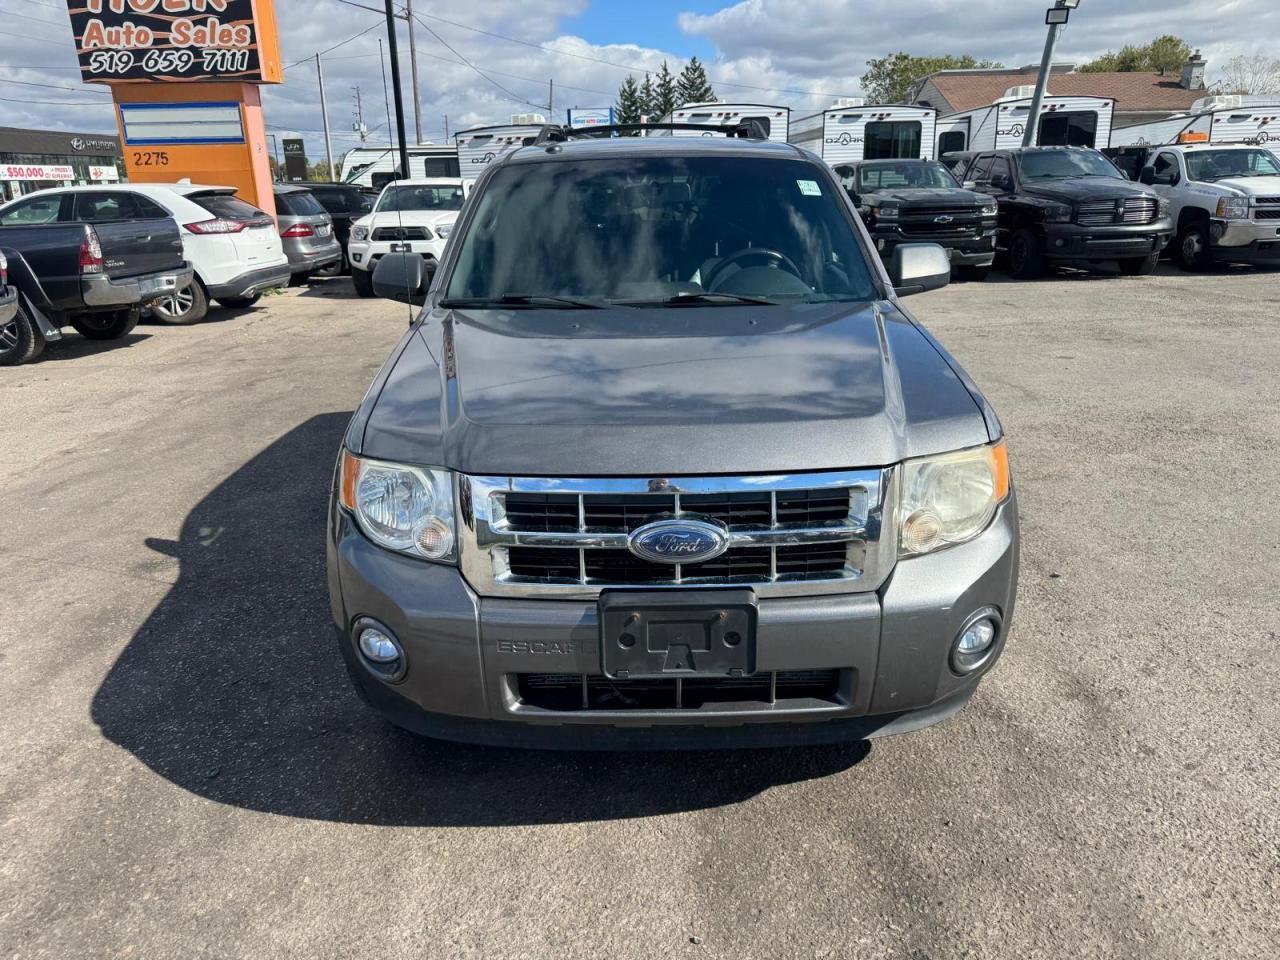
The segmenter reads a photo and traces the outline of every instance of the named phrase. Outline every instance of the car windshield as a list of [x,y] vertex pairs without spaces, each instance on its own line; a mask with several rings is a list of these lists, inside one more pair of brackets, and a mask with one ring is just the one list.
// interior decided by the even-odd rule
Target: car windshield
[[460,211],[463,201],[463,188],[459,185],[398,185],[387,187],[381,195],[374,212],[401,211]]
[[959,184],[948,169],[940,163],[934,161],[905,163],[901,162],[872,163],[864,164],[859,168],[859,192],[875,192],[882,189],[901,188],[957,188]]
[[484,189],[447,286],[446,302],[557,298],[641,306],[795,301],[868,300],[877,296],[868,263],[849,219],[825,173],[809,161],[720,155],[548,161],[508,165],[496,171]]
[[1190,179],[1200,181],[1209,181],[1237,177],[1280,176],[1280,161],[1269,151],[1260,149],[1246,150],[1191,151],[1186,153],[1186,162]]
[[1082,177],[1104,177],[1116,179],[1124,179],[1123,173],[1101,154],[1090,150],[1069,150],[1047,151],[1037,150],[1021,154],[1018,159],[1023,179],[1028,180],[1077,178]]

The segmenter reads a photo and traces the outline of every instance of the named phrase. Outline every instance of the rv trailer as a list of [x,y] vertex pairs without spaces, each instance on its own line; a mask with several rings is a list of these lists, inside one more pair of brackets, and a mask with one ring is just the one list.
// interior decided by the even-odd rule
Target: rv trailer
[[789,142],[812,151],[833,167],[873,159],[933,159],[937,110],[927,107],[899,105],[864,105],[860,100],[842,100],[823,111],[797,120],[791,127]]
[[460,176],[457,149],[454,145],[423,143],[408,146],[409,171],[407,176],[400,176],[398,148],[393,146],[359,147],[348,151],[340,161],[337,179],[378,190],[393,180]]
[[1196,101],[1189,113],[1157,121],[1117,128],[1113,131],[1111,147],[1171,145],[1181,143],[1243,144],[1280,147],[1280,96],[1273,95],[1265,96],[1219,95],[1206,97]]
[[[941,157],[951,152],[1014,149],[1021,147],[1030,115],[1034,86],[1012,87],[1003,98],[989,105],[940,117],[937,126],[937,155]],[[1074,146],[1104,148],[1110,145],[1115,104],[1113,98],[1069,96],[1046,96],[1043,102],[1036,145],[1047,146]]]
[[[680,123],[705,124],[710,126],[733,125],[750,120],[756,121],[763,129],[770,141],[787,143],[790,124],[790,108],[782,106],[746,103],[716,102],[687,104],[678,108],[659,122],[666,123]],[[691,131],[681,131],[679,135],[689,135]],[[670,131],[659,135],[670,135]]]
[[512,149],[531,144],[544,127],[544,123],[521,123],[474,128],[455,134],[460,172],[464,187],[468,191],[492,161]]

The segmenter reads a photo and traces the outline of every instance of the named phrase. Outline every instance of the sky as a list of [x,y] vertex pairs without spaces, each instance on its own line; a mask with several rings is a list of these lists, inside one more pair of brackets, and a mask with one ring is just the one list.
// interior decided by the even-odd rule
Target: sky
[[[469,4],[411,0],[421,21],[416,30],[424,140],[444,141],[446,115],[450,131],[508,121],[512,113],[547,109],[548,79],[555,79],[555,117],[569,106],[608,106],[626,75],[656,69],[665,58],[677,70],[693,55],[703,61],[720,98],[787,105],[804,113],[820,111],[835,96],[858,96],[867,60],[901,50],[920,55],[969,54],[1017,66],[1039,61],[1045,34],[1043,12],[1051,0],[478,0]],[[324,156],[318,85],[312,55],[322,50],[334,157],[360,142],[353,130],[355,89],[358,85],[370,144],[386,143],[388,124],[378,44],[386,29],[380,14],[335,0],[274,0],[281,27],[286,83],[265,87],[263,98],[269,133],[303,136],[311,159]],[[0,0],[0,125],[101,133],[115,130],[110,98],[102,87],[80,84],[64,0]],[[1144,43],[1165,32],[1180,35],[1209,58],[1209,79],[1232,55],[1270,53],[1266,43],[1280,35],[1280,0],[1082,0],[1059,44],[1056,60],[1082,62],[1126,43]],[[406,26],[399,26],[409,137],[413,139]],[[380,9],[379,0],[359,0]]]

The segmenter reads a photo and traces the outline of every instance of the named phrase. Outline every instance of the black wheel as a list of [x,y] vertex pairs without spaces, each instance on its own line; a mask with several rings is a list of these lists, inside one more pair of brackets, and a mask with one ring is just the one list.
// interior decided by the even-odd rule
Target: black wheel
[[197,323],[206,316],[208,308],[208,298],[200,282],[194,278],[188,286],[161,300],[154,302],[151,307],[151,314],[153,318],[162,323],[170,325],[187,325]]
[[1191,223],[1182,228],[1176,240],[1174,255],[1179,265],[1183,270],[1191,272],[1202,272],[1208,269],[1212,263],[1208,225],[1201,223]]
[[1032,230],[1024,228],[1015,232],[1010,239],[1009,252],[1009,272],[1012,277],[1021,280],[1034,280],[1042,276],[1044,269],[1043,243],[1037,234]]
[[371,273],[367,271],[353,267],[351,272],[352,280],[356,292],[360,297],[367,298],[371,298],[375,296],[373,289]]
[[984,282],[990,274],[992,266],[962,266],[955,268],[956,276],[960,279],[967,282]]
[[122,338],[132,331],[139,322],[141,311],[137,306],[129,309],[81,315],[71,319],[71,324],[80,334],[88,339],[105,341]]
[[227,297],[217,298],[217,302],[224,307],[231,309],[243,309],[248,308],[256,304],[261,298],[261,294],[255,294],[249,297]]
[[310,271],[294,274],[292,274],[290,282],[290,286],[301,286],[309,283],[312,278],[313,272]]
[[19,305],[17,312],[11,321],[0,328],[0,366],[17,366],[30,361],[40,353],[44,345],[44,339],[36,330],[34,324]]
[[1159,260],[1159,253],[1154,253],[1146,257],[1124,259],[1119,261],[1119,266],[1122,273],[1128,276],[1147,276],[1153,274],[1157,268]]

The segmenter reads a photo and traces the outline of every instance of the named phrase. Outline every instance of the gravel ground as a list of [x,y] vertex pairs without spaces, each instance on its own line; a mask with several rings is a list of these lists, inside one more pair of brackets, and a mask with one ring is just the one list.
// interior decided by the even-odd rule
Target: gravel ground
[[345,420],[406,322],[406,307],[351,298],[346,280],[294,291],[194,328],[141,327],[123,344],[91,344],[72,335],[33,366],[0,372],[5,431],[0,657],[0,955],[17,958],[212,957],[758,958],[1269,958],[1280,955],[1280,509],[1279,276],[1252,270],[1193,277],[1167,271],[1151,279],[1086,276],[957,286],[910,301],[988,393],[1006,422],[1024,514],[1023,584],[1010,649],[965,714],[925,733],[839,749],[667,755],[524,754],[415,740],[370,715],[350,691],[326,627],[322,534],[328,477]]

